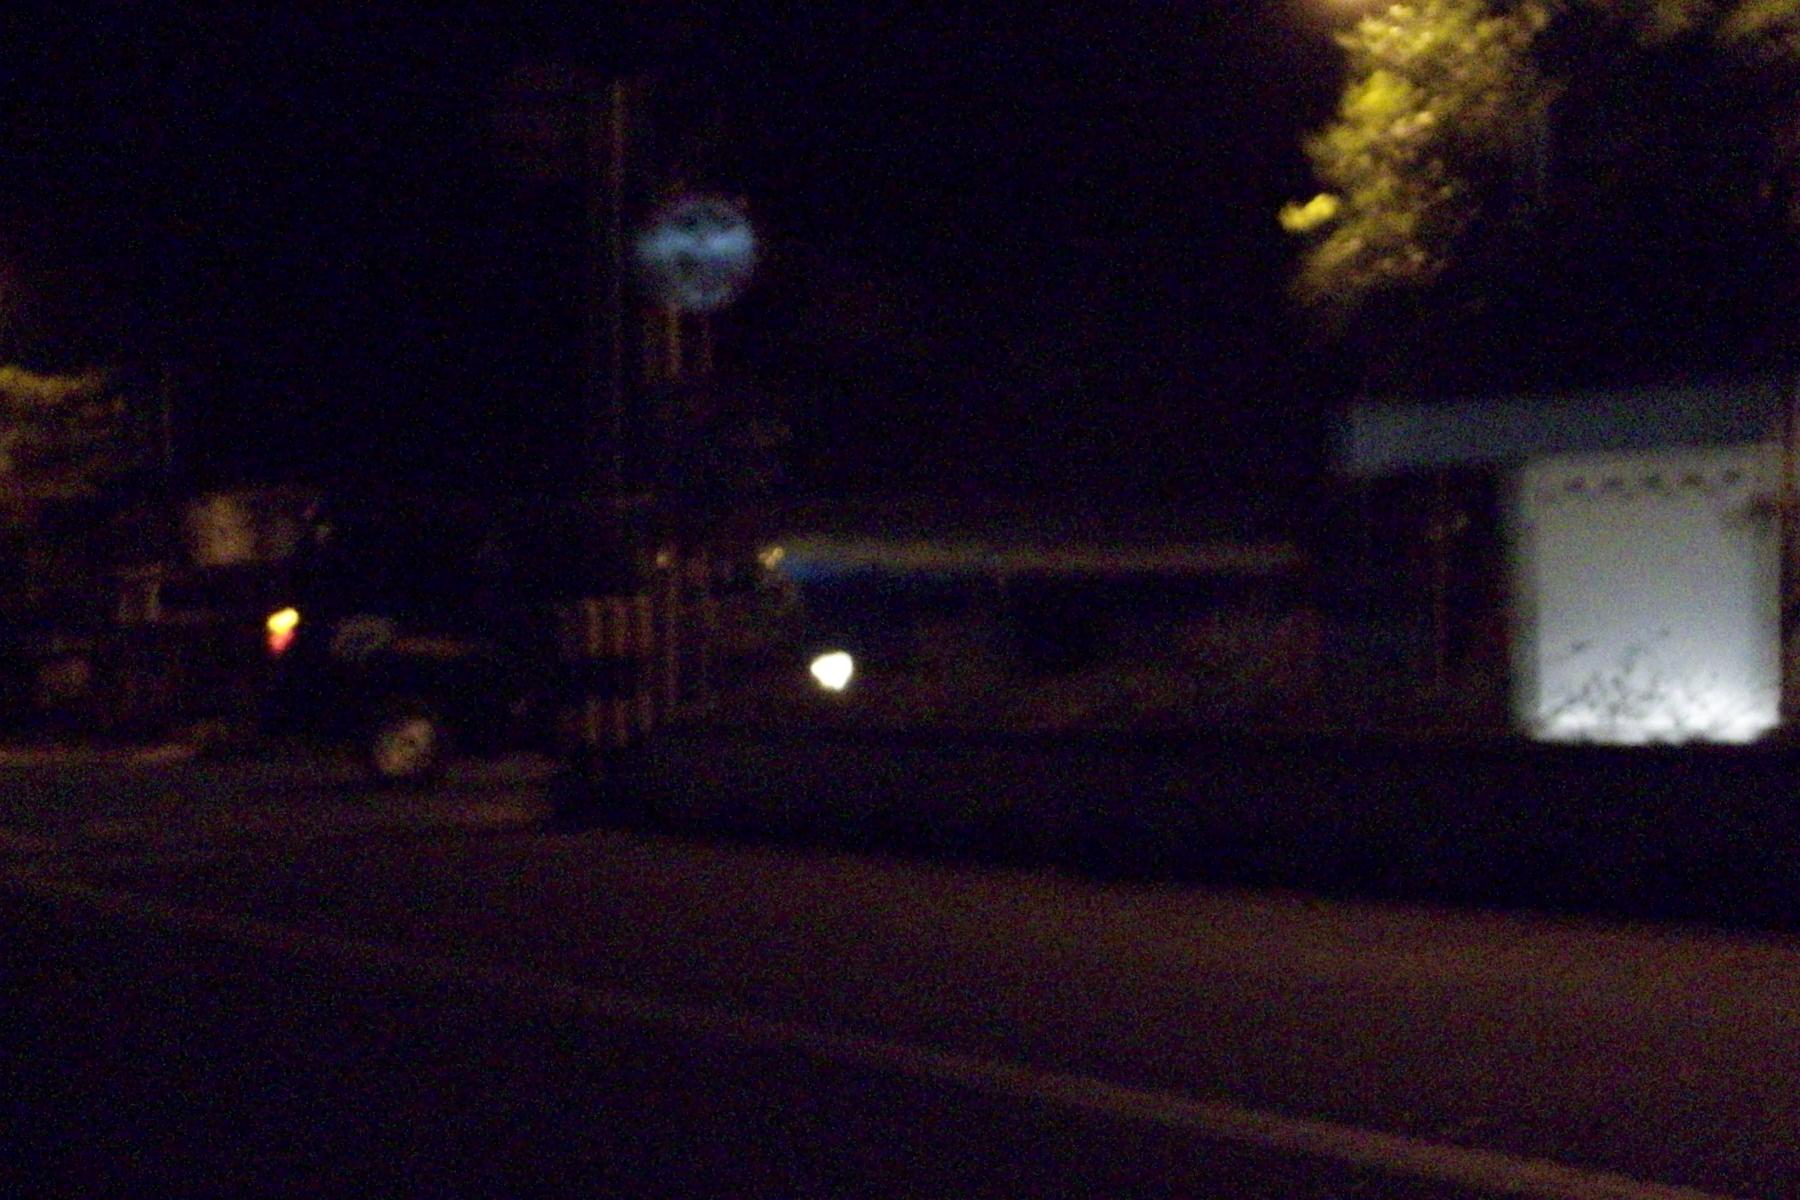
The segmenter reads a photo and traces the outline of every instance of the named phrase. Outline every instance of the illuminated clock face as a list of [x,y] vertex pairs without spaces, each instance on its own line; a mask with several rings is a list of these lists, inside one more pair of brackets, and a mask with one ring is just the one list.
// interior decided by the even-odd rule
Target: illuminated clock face
[[651,291],[666,304],[685,311],[706,312],[722,308],[737,298],[748,283],[756,264],[758,250],[754,230],[738,205],[721,198],[694,195],[662,208],[636,240],[636,262]]

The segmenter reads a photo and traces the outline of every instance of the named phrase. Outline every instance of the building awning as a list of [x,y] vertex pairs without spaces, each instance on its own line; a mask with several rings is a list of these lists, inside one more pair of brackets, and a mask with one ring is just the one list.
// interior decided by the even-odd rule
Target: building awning
[[799,536],[780,540],[767,548],[767,561],[794,575],[835,574],[874,571],[952,576],[1024,577],[1274,577],[1298,573],[1306,567],[1305,555],[1289,542],[1204,542],[1154,545],[1077,542],[1035,543],[969,538],[925,540]]
[[1351,478],[1370,478],[1458,466],[1515,464],[1544,454],[1637,451],[1666,447],[1736,445],[1780,438],[1789,382],[1779,377],[1763,376],[1725,382],[1543,395],[1521,395],[1425,403],[1359,402],[1345,409],[1333,426],[1332,471]]

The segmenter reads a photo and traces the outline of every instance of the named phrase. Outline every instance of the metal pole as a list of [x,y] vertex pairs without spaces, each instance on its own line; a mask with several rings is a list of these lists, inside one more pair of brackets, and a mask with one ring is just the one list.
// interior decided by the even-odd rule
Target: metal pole
[[1778,594],[1780,598],[1777,627],[1779,644],[1778,674],[1779,718],[1784,726],[1795,720],[1800,681],[1794,678],[1793,660],[1796,629],[1800,626],[1800,554],[1800,506],[1796,502],[1800,495],[1796,490],[1796,438],[1800,431],[1800,373],[1785,380],[1781,419],[1781,476],[1777,488]]
[[1449,563],[1451,520],[1447,478],[1442,469],[1435,474],[1433,503],[1432,540],[1434,544],[1432,593],[1433,597],[1433,670],[1435,691],[1441,696],[1447,691],[1449,672],[1449,610],[1448,595],[1450,578]]
[[172,481],[174,462],[173,399],[172,373],[167,360],[166,355],[160,364],[160,408],[161,470],[165,484]]
[[608,218],[607,236],[610,264],[608,306],[610,345],[609,402],[611,455],[610,460],[610,493],[616,520],[622,520],[622,506],[626,487],[625,466],[625,286],[625,221],[624,217],[628,108],[627,80],[620,78],[611,83],[609,122],[610,143],[607,166]]
[[[581,555],[590,565],[611,556],[629,552],[626,537],[624,451],[626,380],[624,313],[624,193],[627,110],[626,82],[615,78],[604,101],[597,87],[585,84],[579,94],[583,121],[583,190],[586,205],[585,314],[582,344],[583,518]],[[579,664],[591,672],[603,660],[610,672],[604,687],[590,678],[578,688],[580,750],[601,757],[628,744],[634,699],[619,676],[625,673],[624,663],[634,660],[636,623],[622,596],[597,594],[593,576],[582,578],[583,593],[575,608]],[[606,590],[618,591],[617,572],[608,569]],[[603,504],[604,517],[594,510]]]

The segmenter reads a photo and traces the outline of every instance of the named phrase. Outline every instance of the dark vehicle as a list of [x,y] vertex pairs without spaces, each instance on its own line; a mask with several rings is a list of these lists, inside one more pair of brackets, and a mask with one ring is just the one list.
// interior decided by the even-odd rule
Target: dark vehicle
[[569,595],[581,541],[574,515],[551,505],[464,504],[438,497],[361,496],[322,502],[309,516],[307,542],[293,561],[291,606],[269,615],[268,639],[279,666],[264,714],[270,729],[355,743],[376,777],[398,783],[427,781],[454,754],[554,749],[563,669],[558,647],[558,603]]

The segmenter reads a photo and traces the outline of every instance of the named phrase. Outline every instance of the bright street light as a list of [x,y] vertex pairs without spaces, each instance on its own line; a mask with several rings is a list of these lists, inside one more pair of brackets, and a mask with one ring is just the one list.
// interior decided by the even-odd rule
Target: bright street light
[[847,687],[854,673],[854,661],[849,653],[841,651],[833,651],[817,656],[810,665],[810,672],[820,687],[832,692],[841,692]]

